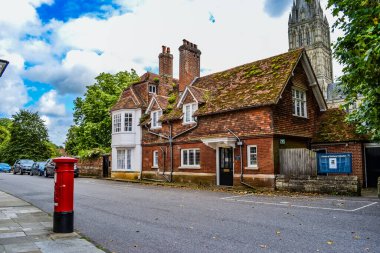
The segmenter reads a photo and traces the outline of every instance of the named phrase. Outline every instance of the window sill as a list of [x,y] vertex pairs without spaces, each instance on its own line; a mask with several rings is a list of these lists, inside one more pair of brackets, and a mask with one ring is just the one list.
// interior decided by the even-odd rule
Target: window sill
[[157,130],[162,129],[162,127],[151,127],[150,130]]
[[159,167],[157,166],[152,166],[151,169],[159,169]]
[[303,118],[304,119],[308,119],[308,117],[306,116],[301,116],[293,114],[294,117]]
[[243,169],[250,170],[258,170],[260,169],[256,166],[254,167],[246,167]]
[[182,166],[177,168],[181,169],[201,169],[201,167],[199,166]]
[[190,121],[192,122],[182,122],[182,125],[191,125],[197,123],[194,121]]

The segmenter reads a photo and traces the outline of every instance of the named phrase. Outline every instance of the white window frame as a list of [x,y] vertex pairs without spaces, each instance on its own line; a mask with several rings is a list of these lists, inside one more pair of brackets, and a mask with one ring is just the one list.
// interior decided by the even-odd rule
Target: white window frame
[[[182,149],[181,152],[181,168],[200,168],[200,149],[198,148],[194,148],[192,149]],[[197,152],[199,156],[198,163],[197,165],[197,158],[196,160],[197,154]],[[191,162],[190,156],[192,152],[193,158],[193,159]],[[186,158],[185,156],[186,153]]]
[[121,132],[122,128],[121,130],[121,126],[122,120],[121,113],[118,113],[113,115],[113,127],[114,133],[118,133]]
[[292,106],[293,116],[307,118],[307,108],[306,91],[298,88],[293,87],[292,90]]
[[[258,169],[258,152],[257,145],[247,145],[247,167],[251,169]],[[252,163],[251,162],[251,155],[256,155],[256,164]],[[255,148],[256,152],[254,153],[251,152],[251,148]]]
[[117,149],[117,170],[131,170],[132,168],[132,163],[131,165],[132,159],[132,149],[128,148],[126,149]]
[[151,128],[154,129],[161,128],[163,123],[159,122],[159,118],[160,118],[162,114],[162,110],[155,110],[157,111],[152,111],[151,114]]
[[183,122],[184,124],[188,124],[195,123],[195,117],[193,117],[194,112],[198,109],[198,104],[196,103],[188,103],[183,105],[183,114],[184,114],[183,118]]
[[153,151],[153,165],[152,167],[154,168],[158,168],[158,150],[154,150],[156,151]]
[[148,87],[148,89],[149,93],[156,94],[157,94],[157,86],[155,85],[151,85],[151,83]]
[[124,113],[124,131],[127,132],[132,132],[133,130],[133,114],[131,112],[128,112]]

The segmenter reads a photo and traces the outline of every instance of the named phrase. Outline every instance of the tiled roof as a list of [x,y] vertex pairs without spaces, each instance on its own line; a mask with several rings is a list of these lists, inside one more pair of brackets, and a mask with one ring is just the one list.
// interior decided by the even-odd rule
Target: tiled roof
[[217,113],[246,108],[275,104],[278,100],[291,75],[293,70],[298,62],[304,50],[303,48],[265,59],[257,61],[203,77],[199,78],[192,84],[192,88],[198,89],[198,97],[205,102],[204,106],[201,106],[195,114],[197,116]]
[[164,96],[156,95],[154,96],[156,100],[160,107],[160,108],[165,109],[167,107],[168,103],[168,97]]
[[367,140],[366,136],[362,135],[356,133],[356,127],[349,123],[345,122],[346,112],[340,109],[334,108],[336,109],[330,109],[324,112],[323,113],[317,126],[317,130],[315,135],[312,141],[316,143],[321,142],[337,142],[350,141],[354,141]]
[[190,91],[194,96],[196,100],[200,103],[204,103],[205,102],[205,98],[204,98],[208,91],[207,90],[192,86],[188,86],[188,87]]
[[120,109],[129,108],[139,108],[141,105],[141,103],[135,94],[134,95],[131,87],[130,87],[126,89],[122,92],[122,93],[115,105],[111,108],[111,111],[120,110]]

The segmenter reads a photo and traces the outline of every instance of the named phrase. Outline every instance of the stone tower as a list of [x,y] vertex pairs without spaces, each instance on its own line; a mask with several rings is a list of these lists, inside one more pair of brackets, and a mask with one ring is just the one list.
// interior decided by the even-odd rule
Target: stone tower
[[327,19],[322,10],[319,0],[312,0],[308,2],[304,0],[294,0],[288,23],[289,50],[292,50],[301,47],[305,48],[312,65],[319,84],[326,99],[327,85],[333,82],[332,62],[332,53],[330,43],[330,28]]

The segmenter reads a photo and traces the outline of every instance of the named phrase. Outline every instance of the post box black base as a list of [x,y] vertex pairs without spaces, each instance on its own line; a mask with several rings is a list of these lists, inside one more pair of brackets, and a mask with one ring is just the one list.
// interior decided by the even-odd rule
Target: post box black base
[[54,212],[53,227],[53,232],[58,233],[71,233],[73,232],[74,222],[74,212]]

